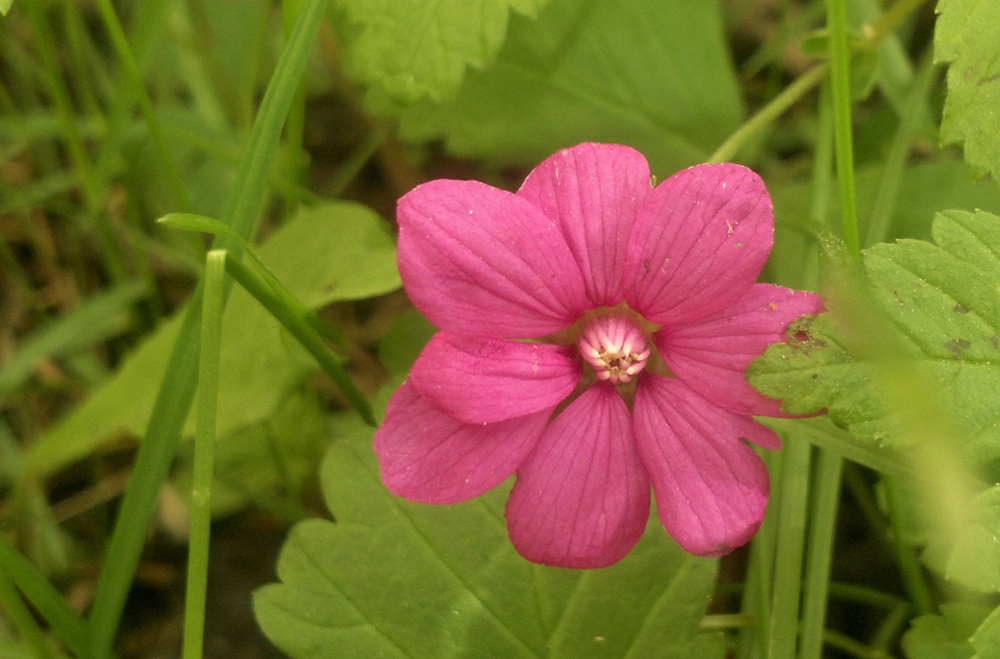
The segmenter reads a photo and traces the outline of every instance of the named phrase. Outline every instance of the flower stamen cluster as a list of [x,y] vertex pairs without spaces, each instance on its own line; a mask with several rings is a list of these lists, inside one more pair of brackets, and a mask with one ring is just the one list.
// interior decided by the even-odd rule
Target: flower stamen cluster
[[643,332],[631,319],[619,317],[599,317],[589,322],[582,331],[578,343],[580,354],[592,366],[599,381],[606,381],[612,384],[627,383],[645,368],[651,352]]

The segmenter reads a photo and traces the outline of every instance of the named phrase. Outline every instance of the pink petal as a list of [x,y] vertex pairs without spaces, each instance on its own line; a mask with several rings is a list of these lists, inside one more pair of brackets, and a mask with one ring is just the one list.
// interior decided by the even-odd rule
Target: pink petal
[[551,409],[522,417],[492,424],[465,424],[449,417],[431,405],[418,394],[408,379],[395,392],[389,402],[384,422],[375,434],[373,448],[378,457],[383,483],[392,494],[414,501],[437,504],[455,503],[475,497],[494,487],[512,475],[535,446],[551,414]]
[[639,207],[651,190],[649,168],[644,156],[630,147],[608,144],[586,143],[561,151],[547,159],[532,171],[517,194],[542,210],[550,218],[558,222],[582,271],[588,300],[592,306],[614,306],[624,300],[622,278],[628,239]]
[[398,262],[404,285],[415,305],[440,329],[467,335],[507,338],[539,337],[561,330],[575,321],[586,307],[584,287],[579,268],[556,222],[518,196],[475,181],[436,180],[417,187],[399,200],[397,214],[399,229]]
[[734,415],[705,401],[678,380],[649,375],[638,384],[634,406],[634,426],[639,452],[652,480],[659,518],[668,533],[689,553],[706,556],[722,555],[747,542],[757,530],[763,518],[769,494],[769,477],[764,463],[740,438],[760,442],[768,432],[773,439],[762,442],[773,446],[778,440],[774,435],[748,417]]
[[545,344],[523,343],[486,338],[476,338],[441,332],[433,337],[425,347],[411,370],[410,381],[424,399],[453,418],[468,423],[491,423],[554,408],[572,392],[581,376],[580,362],[572,356],[570,347]]
[[746,380],[745,373],[749,364],[771,344],[788,340],[784,331],[791,322],[803,315],[819,313],[822,305],[818,295],[767,284],[755,284],[741,299],[709,318],[683,326],[666,326],[654,335],[655,342],[671,371],[686,384],[702,396],[723,408],[740,415],[789,416],[781,411],[781,401],[769,398],[754,390]]
[[639,211],[630,240],[625,270],[626,298],[630,306],[651,322],[659,324],[689,323],[711,316],[741,297],[756,280],[767,258],[773,242],[773,218],[770,198],[760,178],[748,168],[732,164],[704,164],[680,171],[655,188]]
[[648,519],[650,504],[649,479],[636,451],[628,408],[611,385],[598,384],[586,391],[572,403],[549,425],[534,451],[518,471],[518,478],[508,501],[506,513],[510,538],[517,551],[528,560],[548,565],[576,568],[594,568],[608,566],[623,558],[638,542]]

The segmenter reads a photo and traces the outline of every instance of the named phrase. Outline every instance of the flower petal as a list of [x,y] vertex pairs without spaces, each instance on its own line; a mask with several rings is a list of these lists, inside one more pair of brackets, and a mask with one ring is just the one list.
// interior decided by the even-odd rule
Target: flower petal
[[737,300],[755,282],[769,254],[773,241],[773,218],[770,198],[760,178],[748,168],[732,164],[706,164],[689,168],[675,174],[654,189],[640,209],[630,239],[625,271],[626,298],[630,306],[651,322],[659,324],[690,323],[710,316]]
[[557,224],[523,198],[475,181],[436,180],[417,187],[399,200],[397,212],[399,231],[398,262],[404,285],[415,305],[440,329],[468,335],[508,338],[538,337],[561,330],[575,321],[586,307],[584,288],[580,270]]
[[441,332],[433,337],[423,350],[411,370],[411,382],[423,398],[455,419],[468,423],[491,423],[554,408],[572,392],[580,378],[582,370],[578,360],[574,359],[570,347],[545,344],[523,343],[495,339],[470,337]]
[[666,530],[684,549],[693,554],[707,556],[722,555],[747,542],[757,530],[763,518],[769,494],[768,472],[763,462],[740,438],[761,438],[768,431],[748,417],[734,415],[711,404],[693,392],[678,380],[655,376],[642,378],[637,388],[634,409],[634,426],[639,452],[652,480],[659,518]]
[[592,306],[615,306],[625,299],[622,281],[628,239],[639,207],[651,190],[649,167],[644,157],[631,147],[609,144],[585,143],[572,148],[562,150],[544,161],[532,171],[517,194],[539,208],[551,219],[557,221],[583,274],[588,300]]
[[439,504],[454,503],[475,497],[494,487],[513,474],[536,444],[551,414],[551,409],[522,417],[492,424],[465,424],[449,417],[431,405],[417,393],[408,379],[395,392],[389,402],[384,422],[375,434],[373,448],[378,457],[383,483],[392,494],[417,502]]
[[636,451],[627,407],[612,385],[598,384],[586,391],[572,403],[549,425],[534,451],[518,471],[518,478],[508,501],[505,514],[512,543],[522,556],[537,563],[572,568],[594,568],[608,566],[623,558],[640,539],[649,516],[650,500],[649,479]]
[[802,315],[818,313],[823,305],[818,296],[809,292],[793,290],[768,284],[755,284],[741,299],[709,318],[683,326],[666,326],[654,335],[655,342],[671,371],[697,393],[723,408],[741,415],[789,416],[781,411],[781,401],[769,398],[754,390],[746,380],[745,373],[749,364],[771,344],[786,341],[785,328]]

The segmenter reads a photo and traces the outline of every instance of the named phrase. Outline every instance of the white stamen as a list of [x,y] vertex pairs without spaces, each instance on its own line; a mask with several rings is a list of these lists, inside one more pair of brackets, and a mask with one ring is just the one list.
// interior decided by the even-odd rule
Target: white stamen
[[581,333],[578,344],[581,355],[594,369],[597,379],[601,381],[608,381],[614,384],[630,382],[633,377],[643,370],[651,353],[642,330],[631,318],[611,316],[597,318],[590,322]]

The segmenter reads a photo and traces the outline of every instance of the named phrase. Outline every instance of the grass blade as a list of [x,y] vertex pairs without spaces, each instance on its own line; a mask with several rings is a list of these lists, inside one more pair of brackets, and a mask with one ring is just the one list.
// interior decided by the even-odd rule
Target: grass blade
[[[101,659],[110,653],[129,588],[138,563],[149,522],[155,510],[158,493],[167,476],[194,396],[198,371],[202,292],[199,286],[181,329],[142,444],[137,456],[132,479],[124,498],[99,579],[90,621],[89,657]],[[244,238],[249,236],[263,201],[268,173],[279,142],[282,128],[325,11],[327,0],[310,0],[305,3],[297,24],[281,56],[252,129],[247,151],[241,163],[225,214],[226,223]],[[216,246],[236,250],[226,239],[216,239]]]

